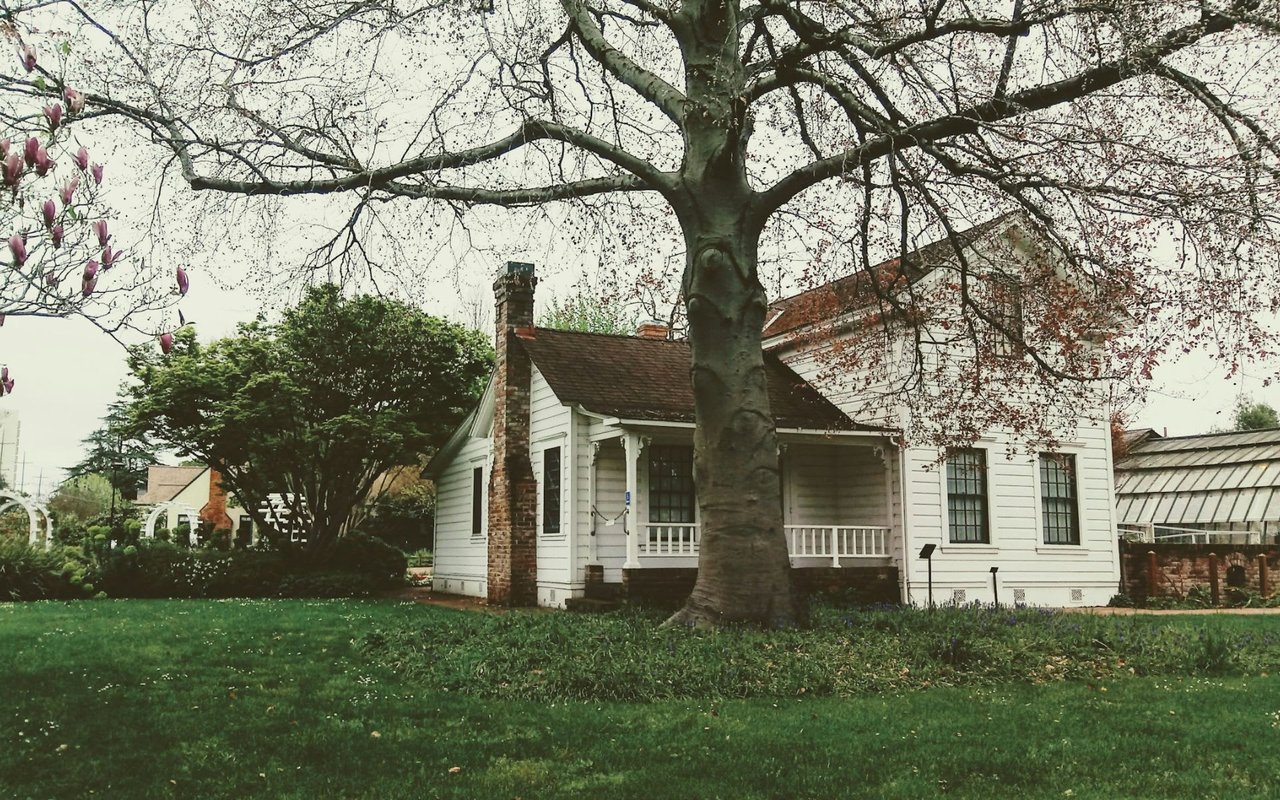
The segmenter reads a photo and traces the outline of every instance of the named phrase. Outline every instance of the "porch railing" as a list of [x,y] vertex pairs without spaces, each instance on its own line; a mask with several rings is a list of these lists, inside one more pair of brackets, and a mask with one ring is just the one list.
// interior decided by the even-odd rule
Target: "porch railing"
[[808,557],[831,558],[834,566],[838,566],[841,558],[889,557],[890,528],[884,527],[860,526],[831,526],[789,525],[784,527],[787,533],[789,554],[793,557]]
[[[880,558],[889,556],[890,528],[873,526],[836,526],[786,525],[785,530],[790,557],[808,557],[831,558],[834,566],[838,566],[841,558]],[[641,556],[697,556],[699,551],[699,525],[695,523],[647,523],[642,526],[642,533],[637,546]]]

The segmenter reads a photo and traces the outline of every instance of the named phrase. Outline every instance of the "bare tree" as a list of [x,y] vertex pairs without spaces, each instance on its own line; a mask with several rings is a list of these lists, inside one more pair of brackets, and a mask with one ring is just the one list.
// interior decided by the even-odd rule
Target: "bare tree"
[[[382,210],[410,209],[420,225],[465,219],[478,206],[533,207],[564,225],[595,211],[599,220],[648,213],[677,225],[686,252],[681,291],[687,314],[698,421],[695,462],[703,534],[697,586],[675,621],[716,624],[737,619],[782,626],[796,621],[780,513],[777,441],[764,387],[760,337],[768,303],[760,264],[811,258],[836,274],[863,271],[871,335],[856,348],[863,363],[884,359],[875,330],[915,330],[914,347],[893,351],[921,375],[938,369],[927,331],[944,329],[979,354],[992,331],[1015,341],[1027,390],[1150,370],[1160,348],[1207,335],[1229,362],[1269,340],[1254,312],[1277,309],[1275,86],[1278,0],[836,0],[548,0],[476,5],[438,0],[297,0],[288,4],[33,2],[33,15],[61,4],[60,22],[105,47],[92,107],[136,120],[163,146],[192,189],[253,196],[343,194],[350,198],[348,224],[332,239],[329,254],[352,255]],[[1027,335],[1010,324],[999,289],[980,281],[960,232],[971,224],[1014,211],[1049,245],[1053,266],[1052,315]],[[945,311],[927,325],[939,298],[913,295],[914,275],[932,265],[906,256],[939,236],[954,271]],[[973,358],[946,366],[966,404],[1003,403],[982,370],[1003,368],[989,359]],[[992,416],[1032,432],[1049,429],[1007,404]],[[1120,317],[1141,336],[1116,337],[1105,331]],[[1105,360],[1079,341],[1110,341]],[[27,19],[18,1],[9,0],[10,18]],[[1158,250],[1159,234],[1173,236],[1172,252]]]

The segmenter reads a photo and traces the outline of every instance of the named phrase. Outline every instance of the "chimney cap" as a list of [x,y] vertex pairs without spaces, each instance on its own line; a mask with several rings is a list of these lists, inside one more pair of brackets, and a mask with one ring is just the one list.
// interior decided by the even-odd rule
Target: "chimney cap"
[[535,264],[527,262],[508,261],[506,267],[506,274],[527,277],[533,276],[535,272]]
[[637,324],[636,335],[642,338],[655,339],[667,339],[670,333],[670,329],[666,322],[653,319],[643,320]]

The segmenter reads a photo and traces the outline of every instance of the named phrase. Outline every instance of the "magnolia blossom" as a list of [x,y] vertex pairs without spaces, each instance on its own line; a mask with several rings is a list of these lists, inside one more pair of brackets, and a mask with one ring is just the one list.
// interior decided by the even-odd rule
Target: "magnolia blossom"
[[87,150],[83,145],[78,150],[75,156],[75,162],[80,171],[84,171],[88,169],[89,165],[89,154]]
[[98,220],[93,223],[92,227],[100,246],[106,246],[110,238],[108,230],[108,224],[106,220]]
[[63,114],[63,109],[60,103],[53,103],[43,108],[43,114],[49,124],[51,131],[56,131],[61,125]]
[[54,200],[48,198],[42,205],[42,215],[45,227],[51,230],[54,224],[57,210]]
[[57,274],[54,269],[48,269],[45,274],[44,278],[46,286],[52,287],[56,286],[59,282]]
[[33,166],[36,162],[38,152],[41,148],[38,138],[34,137],[29,137],[24,145],[24,158],[25,162],[28,167]]
[[14,388],[15,382],[12,378],[7,378],[0,382],[0,385],[3,389],[3,394],[11,394]]
[[61,198],[65,206],[70,206],[72,202],[75,193],[80,183],[80,178],[78,174],[73,174],[71,177],[60,191]]
[[16,189],[21,179],[23,171],[23,159],[21,154],[14,152],[8,155],[4,160],[3,167],[3,178],[6,185]]
[[171,352],[174,342],[174,334],[171,332],[165,332],[158,337],[159,342],[162,352],[167,355]]
[[26,247],[25,239],[22,234],[13,234],[8,241],[8,245],[15,265],[20,266],[24,265],[28,258],[28,253]]
[[96,185],[100,186],[103,178],[103,164],[93,164],[90,171]]
[[61,245],[65,237],[65,231],[64,226],[60,223],[53,225],[50,231],[52,244],[54,248],[60,248]]
[[0,140],[0,161],[7,159],[11,148],[11,142],[8,138]]
[[189,279],[185,269],[179,266],[176,272],[176,277],[178,289],[181,296],[185,296],[187,294],[189,287]]
[[35,69],[37,62],[36,50],[33,45],[18,45],[18,55],[23,66],[26,72],[30,73]]
[[96,280],[96,277],[99,270],[99,262],[91,258],[87,263],[83,275],[83,280],[87,282]]
[[103,249],[101,257],[101,263],[103,270],[108,269],[118,261],[123,254],[123,251],[117,250],[113,251],[109,246]]
[[50,158],[45,148],[41,145],[37,151],[34,167],[38,175],[44,176],[56,166],[56,162]]
[[81,287],[82,296],[86,298],[91,295],[96,287],[96,277],[89,280],[82,280],[82,289]]
[[67,87],[64,91],[64,98],[67,103],[69,113],[73,115],[81,113],[85,106],[85,99],[82,93],[71,87]]

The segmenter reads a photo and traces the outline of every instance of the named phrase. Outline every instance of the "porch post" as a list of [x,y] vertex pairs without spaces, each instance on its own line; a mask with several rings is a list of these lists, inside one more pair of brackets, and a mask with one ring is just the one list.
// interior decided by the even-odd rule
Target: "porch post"
[[599,564],[598,549],[597,521],[598,515],[596,510],[597,496],[597,463],[601,442],[591,442],[589,451],[588,494],[587,503],[590,515],[588,564],[594,565]]
[[638,463],[642,448],[641,436],[633,432],[625,432],[623,439],[625,453],[626,483],[627,500],[625,517],[626,547],[626,560],[624,564],[625,569],[639,568],[639,538],[642,534],[639,516]]

